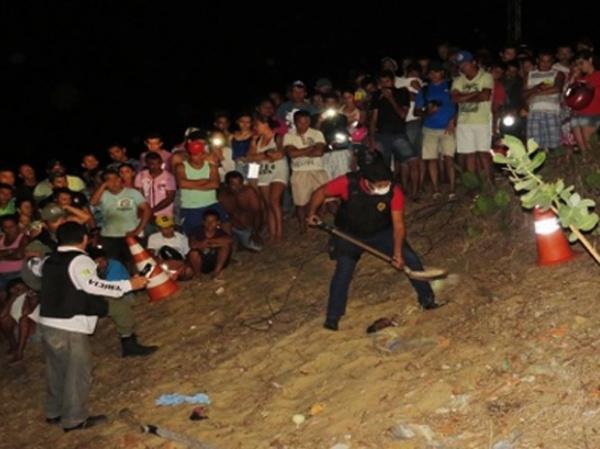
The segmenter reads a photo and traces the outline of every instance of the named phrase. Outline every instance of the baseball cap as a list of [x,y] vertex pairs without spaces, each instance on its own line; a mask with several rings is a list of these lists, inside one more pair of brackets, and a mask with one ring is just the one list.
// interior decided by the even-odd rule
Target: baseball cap
[[327,78],[320,78],[316,81],[315,85],[315,89],[318,89],[324,87],[333,87],[333,85],[331,81]]
[[382,65],[386,63],[391,63],[393,67],[393,70],[396,71],[398,70],[398,65],[397,61],[394,58],[387,56],[383,58],[380,61]]
[[192,155],[195,155],[207,152],[207,147],[205,142],[201,140],[196,140],[194,141],[189,141],[186,146],[187,148],[188,153]]
[[300,80],[297,80],[292,83],[292,87],[297,87],[304,88],[306,87],[304,82]]
[[48,203],[41,211],[41,217],[43,221],[54,222],[61,218],[66,217],[66,212],[62,207],[55,203]]
[[456,62],[459,64],[470,62],[474,60],[473,54],[468,51],[464,50],[461,50],[457,53],[456,58]]
[[200,131],[200,129],[196,127],[189,127],[185,130],[184,134],[184,138],[187,139],[189,138],[191,134],[195,132]]
[[392,181],[393,175],[390,169],[385,162],[382,156],[379,152],[365,152],[361,158],[359,158],[359,164],[360,170],[364,178],[371,182],[386,181]]
[[156,225],[160,228],[166,228],[171,227],[175,225],[174,221],[172,217],[163,215],[158,215],[160,216],[157,216],[155,221]]

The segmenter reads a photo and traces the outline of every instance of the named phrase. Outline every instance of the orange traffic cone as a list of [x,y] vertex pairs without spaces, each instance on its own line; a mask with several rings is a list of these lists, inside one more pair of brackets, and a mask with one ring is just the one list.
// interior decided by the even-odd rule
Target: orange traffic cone
[[165,299],[177,291],[178,287],[177,283],[170,278],[168,274],[164,272],[160,266],[156,261],[141,245],[135,237],[127,237],[126,240],[138,271],[143,272],[147,272],[148,282],[146,289],[151,302],[156,302]]
[[536,207],[533,211],[537,243],[538,259],[538,265],[543,266],[557,264],[572,260],[577,255],[572,250],[562,230],[555,214],[551,210],[543,211]]

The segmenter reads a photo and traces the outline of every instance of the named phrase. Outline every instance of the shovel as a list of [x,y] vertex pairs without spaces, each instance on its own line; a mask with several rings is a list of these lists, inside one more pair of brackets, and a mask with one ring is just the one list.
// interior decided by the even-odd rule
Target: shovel
[[[347,241],[355,245],[369,253],[391,264],[393,258],[386,254],[339,230],[333,226],[320,221],[316,226],[318,228],[330,234]],[[415,271],[404,265],[402,271],[410,278],[415,280],[426,281],[432,280],[445,277],[447,274],[447,270],[438,268],[431,268],[420,271]]]

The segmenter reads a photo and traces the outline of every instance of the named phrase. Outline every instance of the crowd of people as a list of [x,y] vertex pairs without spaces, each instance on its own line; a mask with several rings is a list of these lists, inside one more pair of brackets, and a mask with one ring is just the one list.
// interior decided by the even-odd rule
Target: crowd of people
[[[273,91],[249,111],[232,118],[225,112],[216,112],[210,127],[187,127],[182,140],[169,150],[159,132],[147,134],[140,158],[134,157],[122,143],[110,144],[103,156],[89,152],[82,154],[79,172],[69,172],[62,160],[50,159],[42,180],[31,163],[0,168],[0,327],[15,361],[22,360],[27,339],[41,322],[50,352],[68,337],[75,348],[87,343],[55,331],[90,334],[95,327],[95,320],[64,325],[73,316],[111,316],[123,343],[123,356],[152,354],[157,348],[137,343],[129,301],[110,299],[93,305],[92,312],[78,310],[76,301],[79,294],[116,298],[145,285],[144,279],[136,275],[126,239],[133,236],[141,241],[176,280],[185,281],[207,275],[220,283],[236,249],[259,252],[267,245],[279,245],[288,231],[283,219],[296,211],[300,233],[319,221],[318,215],[337,214],[336,224],[391,254],[395,267],[423,268],[404,237],[403,211],[405,200],[457,201],[457,170],[476,173],[484,183],[493,184],[491,151],[504,132],[533,139],[548,152],[563,147],[567,157],[590,150],[590,140],[600,125],[600,66],[591,43],[582,39],[575,48],[565,44],[552,51],[507,45],[495,56],[485,49],[475,53],[441,44],[435,58],[382,59],[376,76],[360,73],[345,86],[335,86],[327,78],[318,79],[311,93],[303,81],[293,81],[286,91],[286,98]],[[345,308],[349,283],[361,251],[338,241],[336,272],[332,281],[326,328],[336,330]],[[595,89],[591,100],[584,108],[572,109],[564,101],[565,90],[578,80]],[[427,282],[412,282],[424,310],[438,307]],[[56,274],[67,266],[72,289],[63,289],[52,281],[43,281],[43,271]],[[62,423],[65,429],[77,428],[85,417],[79,416]],[[56,292],[63,292],[71,302],[61,310]],[[56,362],[56,374],[67,369],[65,362]],[[49,410],[49,421],[61,415]],[[81,375],[88,379],[89,362]]]

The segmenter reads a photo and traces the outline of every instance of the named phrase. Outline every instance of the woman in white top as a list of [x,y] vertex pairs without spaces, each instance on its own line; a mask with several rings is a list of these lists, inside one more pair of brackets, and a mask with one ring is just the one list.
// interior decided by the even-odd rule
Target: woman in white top
[[282,240],[283,229],[282,196],[289,180],[289,168],[285,153],[276,145],[274,129],[278,126],[275,122],[259,115],[254,119],[255,136],[252,141],[246,160],[260,163],[258,185],[266,207],[270,238],[277,243]]
[[356,104],[355,98],[355,94],[354,89],[350,88],[342,90],[342,105],[340,109],[340,112],[345,115],[348,121],[349,126],[361,125],[365,125],[366,121],[366,116],[365,112],[360,110]]

